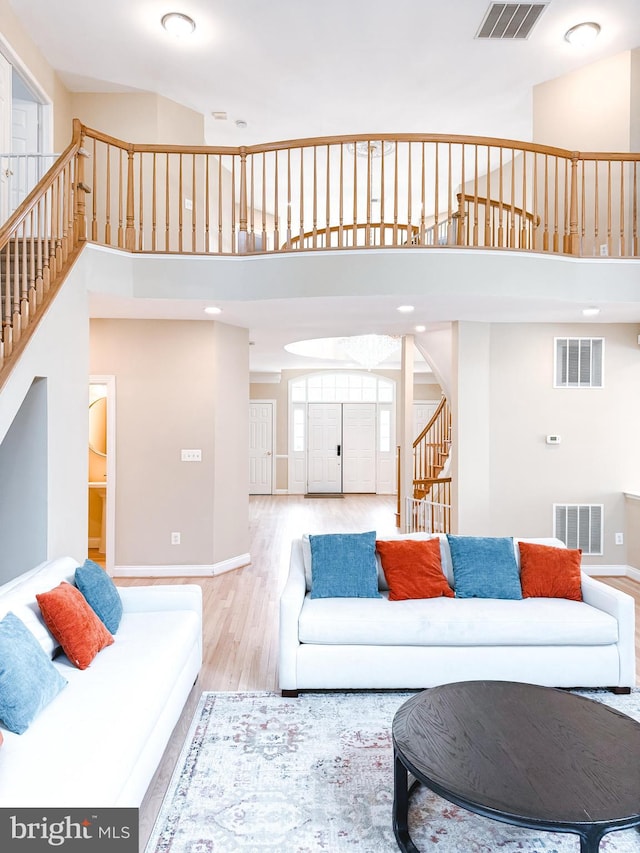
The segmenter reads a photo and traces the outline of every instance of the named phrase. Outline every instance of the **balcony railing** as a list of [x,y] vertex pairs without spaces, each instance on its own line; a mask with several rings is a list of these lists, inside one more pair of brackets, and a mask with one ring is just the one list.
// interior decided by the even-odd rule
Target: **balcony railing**
[[332,137],[232,148],[132,144],[93,130],[74,120],[73,140],[0,229],[0,385],[7,376],[6,359],[15,357],[86,239],[132,252],[232,255],[256,253],[383,249],[422,250],[461,248],[519,250],[593,257],[638,257],[639,154],[585,153],[501,139],[416,134]]
[[640,154],[583,154],[562,149],[500,139],[413,134],[311,139],[235,148],[191,147],[131,144],[83,126],[83,145],[92,157],[87,179],[94,191],[87,213],[88,239],[131,251],[219,254],[365,248],[430,248],[447,246],[510,249],[589,256],[638,257],[638,168]]

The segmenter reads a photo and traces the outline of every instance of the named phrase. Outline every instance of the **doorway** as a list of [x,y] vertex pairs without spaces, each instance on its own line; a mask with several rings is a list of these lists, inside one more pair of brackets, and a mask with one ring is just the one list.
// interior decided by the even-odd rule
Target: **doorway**
[[115,489],[116,485],[115,446],[115,376],[90,376],[88,412],[89,425],[88,446],[88,555],[105,568],[108,574],[112,574],[115,561]]
[[274,468],[274,457],[273,446],[275,411],[275,401],[259,400],[261,401],[250,401],[249,410],[249,431],[250,437],[249,460],[249,494],[256,495],[273,494]]
[[51,105],[45,92],[13,53],[9,46],[0,40],[0,217],[3,222],[20,204],[54,162]]
[[376,493],[376,403],[308,403],[308,460],[307,493]]
[[306,374],[290,379],[288,385],[288,494],[366,493],[391,494],[395,493],[395,380],[367,371],[337,371]]

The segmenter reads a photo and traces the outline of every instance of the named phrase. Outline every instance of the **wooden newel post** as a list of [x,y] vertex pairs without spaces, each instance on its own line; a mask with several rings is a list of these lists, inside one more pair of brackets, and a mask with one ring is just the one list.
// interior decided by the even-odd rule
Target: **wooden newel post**
[[133,146],[129,146],[128,151],[127,184],[126,211],[125,246],[127,251],[135,251],[135,222],[134,181],[134,155]]
[[79,146],[76,156],[75,212],[75,243],[85,242],[87,238],[86,210],[85,193],[91,190],[85,185],[85,160],[88,154],[84,148],[84,144],[85,138],[81,124],[78,119],[74,119],[74,138],[78,134],[80,139]]
[[238,253],[246,253],[247,249],[248,228],[247,227],[248,220],[247,209],[247,185],[246,162],[246,149],[241,146],[240,151],[241,164],[240,162],[240,188],[239,211]]
[[578,152],[573,152],[571,157],[570,196],[569,223],[569,254],[576,255],[580,255],[580,244],[578,230]]

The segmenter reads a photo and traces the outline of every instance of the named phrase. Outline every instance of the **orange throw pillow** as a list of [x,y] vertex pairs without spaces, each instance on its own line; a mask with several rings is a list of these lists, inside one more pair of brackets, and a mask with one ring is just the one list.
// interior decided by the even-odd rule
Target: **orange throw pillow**
[[376,548],[380,555],[383,569],[389,588],[389,600],[399,600],[442,597],[455,597],[442,571],[439,538],[428,540],[412,540],[376,541]]
[[534,597],[563,598],[582,601],[580,568],[581,564],[581,549],[567,549],[530,543],[518,542],[521,562],[521,572],[520,576],[523,598]]
[[78,589],[64,580],[55,588],[45,593],[37,594],[36,598],[45,622],[71,662],[80,669],[86,669],[101,649],[114,643],[114,639]]

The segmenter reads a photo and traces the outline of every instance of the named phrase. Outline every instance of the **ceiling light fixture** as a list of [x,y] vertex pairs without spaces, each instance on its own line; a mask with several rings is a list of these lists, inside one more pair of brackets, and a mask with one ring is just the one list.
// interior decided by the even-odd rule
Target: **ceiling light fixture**
[[600,312],[600,308],[596,306],[589,306],[591,307],[586,307],[582,309],[582,314],[586,317],[593,316],[597,316]]
[[164,29],[172,35],[178,38],[190,35],[195,31],[196,25],[194,20],[190,17],[182,13],[172,12],[164,15],[161,19],[161,23]]
[[377,158],[386,156],[395,150],[395,143],[391,140],[360,140],[360,141],[346,143],[347,150],[351,155],[355,152],[357,156]]
[[208,306],[204,308],[204,312],[211,315],[216,315],[222,313],[222,309],[216,306]]
[[415,331],[418,332],[422,332],[426,331],[426,326],[424,325],[416,325],[415,327]]
[[566,32],[564,38],[568,42],[573,46],[584,48],[590,46],[595,40],[599,34],[601,29],[599,24],[595,22],[583,22],[572,27]]
[[341,344],[344,350],[351,359],[369,371],[387,358],[401,346],[400,338],[388,335],[369,334],[342,338]]
[[415,310],[413,305],[401,305],[397,307],[397,311],[401,312],[402,313],[410,313],[414,311]]

